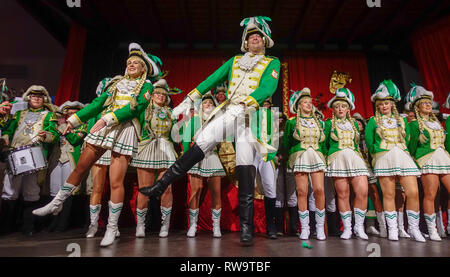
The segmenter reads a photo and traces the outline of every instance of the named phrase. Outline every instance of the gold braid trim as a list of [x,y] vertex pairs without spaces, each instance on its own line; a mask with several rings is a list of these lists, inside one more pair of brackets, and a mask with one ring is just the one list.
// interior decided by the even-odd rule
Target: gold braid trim
[[352,116],[351,118],[350,112],[350,110],[347,114],[347,118],[350,122],[354,131],[355,134],[354,137],[357,145],[359,145],[360,141],[360,135],[359,130],[357,130],[355,125],[356,121]]
[[425,135],[424,132],[424,123],[421,115],[419,112],[417,105],[414,106],[414,111],[416,119],[418,123],[420,133],[419,138],[419,142],[422,144],[426,143],[428,139]]
[[332,121],[332,125],[330,133],[331,138],[335,141],[339,141],[339,139],[336,135],[334,131],[335,131],[336,127],[336,117],[334,111],[332,117],[331,123]]
[[286,62],[282,63],[281,64],[282,68],[283,84],[283,114],[285,114],[287,118],[290,118],[289,103],[289,82],[288,67],[288,63]]
[[[137,100],[136,100],[142,88],[142,87],[146,81],[147,75],[147,70],[145,70],[143,74],[142,73],[141,78],[136,86],[131,92],[134,96],[132,100],[130,102],[130,107],[133,111],[136,108],[137,104]],[[127,74],[116,81],[110,86],[108,90],[112,92],[112,93],[104,103],[104,107],[108,107],[113,104],[115,97],[117,93],[117,89],[116,87],[119,82],[124,79],[129,77],[128,72]]]

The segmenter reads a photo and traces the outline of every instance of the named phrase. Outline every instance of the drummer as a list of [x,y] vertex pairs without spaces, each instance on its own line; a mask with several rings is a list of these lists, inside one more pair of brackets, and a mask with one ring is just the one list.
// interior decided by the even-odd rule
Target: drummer
[[[18,111],[11,120],[1,137],[6,145],[10,146],[12,150],[20,147],[41,144],[44,157],[47,157],[50,144],[59,141],[59,135],[55,126],[50,97],[47,91],[43,86],[33,85],[24,93],[23,97],[24,101],[28,102],[28,109],[22,111]],[[14,175],[11,173],[7,173],[4,180],[4,186],[2,196],[2,221],[0,224],[9,231],[13,229],[15,220],[14,216],[17,205],[17,200],[21,191],[23,198],[23,221],[22,232],[26,235],[33,235],[33,221],[32,210],[36,208],[40,195],[40,188],[38,184],[38,172],[24,175]]]

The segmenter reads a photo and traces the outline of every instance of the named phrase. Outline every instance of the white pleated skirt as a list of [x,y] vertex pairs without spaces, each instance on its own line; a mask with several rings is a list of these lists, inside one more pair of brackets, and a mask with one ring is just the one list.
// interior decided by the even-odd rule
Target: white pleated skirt
[[159,169],[166,169],[170,167],[177,159],[177,155],[172,143],[168,139],[164,138],[156,138],[149,142],[145,141],[141,142],[139,146],[138,154],[132,159],[130,165],[134,167],[140,168]]
[[299,172],[308,173],[321,171],[325,171],[326,167],[325,163],[317,152],[317,151],[310,147],[308,147],[308,149],[299,156],[294,163],[293,168],[293,172]]
[[373,172],[375,176],[419,176],[420,172],[414,161],[408,153],[397,146],[395,146],[381,157],[376,159]]
[[439,148],[435,150],[429,160],[421,167],[420,172],[423,174],[450,174],[450,159],[449,155],[445,150],[440,147]]
[[93,133],[89,133],[86,138],[86,142],[93,145],[107,149],[122,155],[133,156],[137,153],[138,141],[138,137],[135,128],[131,122],[128,122],[111,127],[105,127],[98,131]]
[[369,176],[369,172],[367,167],[363,159],[359,156],[357,152],[349,148],[345,148],[347,149],[340,150],[336,155],[334,159],[328,166],[326,172],[326,176],[331,177],[349,177],[364,176]]
[[111,155],[111,151],[109,150],[107,150],[97,161],[95,164],[98,165],[104,165],[109,166],[110,164]]
[[222,177],[227,175],[223,167],[217,154],[213,151],[208,151],[210,152],[206,153],[205,158],[192,167],[187,173],[194,174],[204,177],[209,177],[218,176]]

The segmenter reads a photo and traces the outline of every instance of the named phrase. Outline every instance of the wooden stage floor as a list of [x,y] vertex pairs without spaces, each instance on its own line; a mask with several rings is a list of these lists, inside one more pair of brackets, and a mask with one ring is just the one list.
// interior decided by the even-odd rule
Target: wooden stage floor
[[146,239],[134,237],[135,228],[122,228],[121,237],[110,246],[105,248],[99,246],[104,231],[100,229],[95,238],[88,239],[84,238],[84,229],[75,229],[60,233],[48,233],[42,232],[30,237],[24,237],[20,232],[0,237],[0,257],[66,257],[74,254],[77,248],[81,257],[366,257],[379,253],[379,257],[450,257],[450,239],[446,238],[441,242],[433,242],[428,240],[425,244],[405,239],[394,242],[376,237],[369,237],[368,242],[354,238],[350,240],[342,240],[336,237],[330,237],[325,241],[319,241],[312,239],[305,242],[313,248],[309,249],[302,247],[302,242],[296,237],[284,236],[274,240],[269,240],[262,234],[256,234],[254,246],[248,247],[241,246],[238,232],[223,232],[222,238],[213,238],[210,232],[199,232],[195,238],[187,238],[184,231],[172,231],[167,238],[159,238],[157,233],[147,233]]

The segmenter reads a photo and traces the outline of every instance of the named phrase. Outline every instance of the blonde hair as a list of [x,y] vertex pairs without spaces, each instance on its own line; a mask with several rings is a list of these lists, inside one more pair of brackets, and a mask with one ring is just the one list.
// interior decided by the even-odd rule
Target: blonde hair
[[[312,106],[311,116],[312,116],[315,122],[319,129],[320,134],[319,138],[319,142],[323,142],[325,138],[325,137],[322,126],[315,112],[316,112],[316,107],[314,106]],[[301,99],[297,102],[297,112],[295,130],[293,136],[295,139],[300,140],[298,133],[300,130],[300,119],[299,119],[302,113],[301,109],[299,107],[301,100]],[[309,98],[312,99],[312,98],[308,96],[305,96],[301,98]]]
[[[357,129],[355,125],[356,121],[353,117],[350,116],[350,110],[349,110],[346,115],[346,119],[351,123],[354,134],[355,141],[359,146],[360,140],[360,133],[358,129]],[[340,138],[335,134],[336,124],[337,119],[336,118],[335,112],[333,110],[333,113],[331,121],[332,124],[330,136],[335,141],[339,141]],[[333,103],[332,107],[334,107],[334,103],[338,102],[342,102],[347,104],[349,107],[348,103],[341,101],[337,101]]]
[[[413,109],[416,119],[418,123],[420,133],[419,138],[419,142],[422,144],[426,143],[428,140],[424,133],[424,122],[418,108],[419,104],[425,101],[431,101],[427,99],[421,99],[415,104]],[[429,116],[430,121],[435,121],[439,122],[438,118],[436,116],[432,111]],[[444,133],[444,132],[441,128],[440,132]]]
[[[130,107],[133,111],[136,108],[137,104],[137,98],[147,78],[148,69],[144,62],[143,63],[142,59],[138,58],[138,59],[142,65],[143,64],[144,68],[144,72],[142,73],[141,78],[138,82],[134,89],[130,92],[133,96],[133,98],[130,102]],[[117,88],[116,87],[118,83],[124,79],[129,79],[130,77],[128,72],[126,72],[126,74],[111,85],[108,90],[112,92],[111,94],[105,102],[103,107],[107,107],[111,105],[114,101],[115,96],[117,92]]]
[[[393,115],[397,122],[397,126],[398,132],[403,140],[405,141],[406,139],[406,133],[403,119],[398,112],[398,111],[394,102],[392,101],[391,100],[392,106],[391,112]],[[383,128],[377,127],[382,125],[381,124],[381,119],[382,115],[379,111],[378,106],[380,101],[386,101],[384,100],[377,100],[375,104],[376,108],[376,112],[374,118],[377,125],[376,133],[377,133],[380,138],[385,139],[384,131]]]

